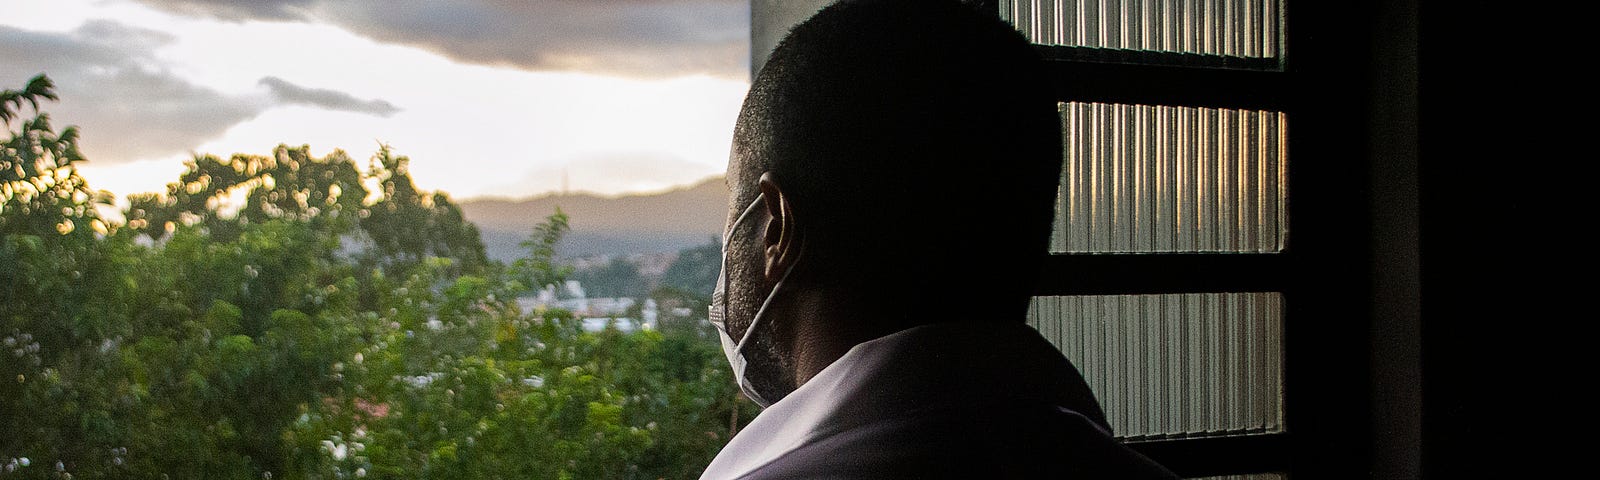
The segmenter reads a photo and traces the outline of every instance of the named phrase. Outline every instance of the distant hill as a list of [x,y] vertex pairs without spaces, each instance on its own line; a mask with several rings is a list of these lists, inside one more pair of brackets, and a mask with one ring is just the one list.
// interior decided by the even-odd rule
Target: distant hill
[[717,238],[724,226],[726,212],[727,192],[721,176],[691,186],[659,193],[611,197],[588,194],[549,195],[520,200],[478,199],[462,201],[461,207],[467,219],[479,226],[489,257],[507,261],[519,255],[518,243],[528,236],[533,226],[554,212],[558,206],[569,216],[571,230],[559,248],[558,255],[571,257],[600,254],[624,255],[640,253],[675,252],[683,248],[705,244]]

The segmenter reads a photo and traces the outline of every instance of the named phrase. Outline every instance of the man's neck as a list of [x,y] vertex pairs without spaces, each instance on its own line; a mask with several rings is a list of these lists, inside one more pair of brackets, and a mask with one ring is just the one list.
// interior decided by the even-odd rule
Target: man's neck
[[796,296],[791,307],[796,309],[793,342],[788,347],[795,360],[794,385],[798,388],[844,355],[854,346],[901,330],[906,325],[899,319],[910,312],[906,307],[890,307],[886,304],[896,304],[888,297],[865,298],[859,293],[870,290],[859,288],[807,289],[805,294]]

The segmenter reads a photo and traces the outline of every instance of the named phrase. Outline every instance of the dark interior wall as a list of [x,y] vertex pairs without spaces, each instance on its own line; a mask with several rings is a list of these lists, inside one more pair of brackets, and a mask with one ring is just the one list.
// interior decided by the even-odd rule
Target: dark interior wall
[[1561,34],[1588,35],[1592,27],[1567,28],[1560,12],[1536,8],[1506,8],[1495,2],[1472,0],[1424,5],[1421,11],[1420,176],[1422,233],[1423,463],[1425,478],[1545,478],[1541,470],[1588,457],[1561,452],[1556,433],[1576,426],[1574,415],[1590,407],[1562,403],[1586,401],[1587,364],[1552,357],[1588,354],[1590,334],[1576,334],[1575,325],[1587,325],[1595,315],[1570,304],[1590,297],[1572,291],[1588,287],[1587,262],[1578,252],[1593,243],[1580,231],[1592,216],[1572,210],[1589,208],[1594,200],[1582,198],[1594,189],[1579,167],[1593,162],[1594,155],[1579,148],[1594,123],[1585,117],[1593,81],[1574,71],[1590,55],[1562,50],[1592,41],[1564,42]]
[[1418,155],[1418,88],[1417,1],[1411,0],[1380,2],[1371,13],[1373,50],[1368,88],[1367,154],[1369,159],[1369,199],[1372,301],[1371,306],[1372,478],[1385,479],[1417,478],[1421,475],[1422,393]]

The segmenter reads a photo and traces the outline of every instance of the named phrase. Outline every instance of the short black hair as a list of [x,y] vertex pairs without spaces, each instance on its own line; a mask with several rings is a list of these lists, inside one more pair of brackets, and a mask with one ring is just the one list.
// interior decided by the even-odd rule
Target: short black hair
[[[1007,292],[1030,290],[1041,258],[1047,251],[1061,169],[1061,122],[1043,61],[1025,38],[994,14],[957,1],[847,0],[834,3],[793,29],[775,49],[753,81],[738,120],[733,147],[744,160],[742,171],[729,173],[730,181],[754,184],[762,171],[771,171],[785,192],[791,194],[797,215],[814,220],[804,227],[807,263],[819,261],[855,271],[865,265],[879,265],[901,273],[914,272],[906,287],[920,290],[957,285],[968,293],[985,285]],[[733,199],[740,206],[754,198]]]

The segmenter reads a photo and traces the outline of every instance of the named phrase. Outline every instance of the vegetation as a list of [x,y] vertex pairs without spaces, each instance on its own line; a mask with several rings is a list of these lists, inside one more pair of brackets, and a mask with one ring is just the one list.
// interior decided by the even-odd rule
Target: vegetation
[[618,256],[603,264],[587,269],[574,272],[573,278],[581,282],[587,296],[592,298],[643,297],[649,290],[649,283],[639,271],[639,267],[624,257]]
[[[559,212],[529,234],[526,257],[506,266],[487,259],[477,232],[446,194],[417,191],[407,170],[407,159],[383,147],[364,172],[341,151],[316,159],[306,147],[277,146],[269,155],[198,156],[164,194],[131,196],[120,212],[78,174],[77,129],[54,130],[38,104],[55,98],[50,81],[41,75],[20,90],[0,92],[0,118],[7,128],[0,156],[0,390],[0,478],[694,478],[755,407],[739,400],[719,348],[700,323],[679,321],[657,330],[587,332],[568,311],[524,311],[515,298],[571,274],[552,257],[567,221]],[[675,290],[663,301],[685,311],[704,308],[704,299]]]
[[664,272],[661,281],[662,286],[690,292],[710,292],[714,287],[721,268],[722,253],[720,240],[714,239],[709,243],[682,250],[675,261]]

